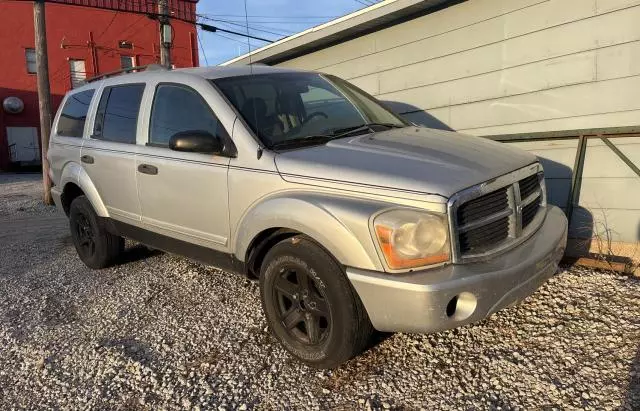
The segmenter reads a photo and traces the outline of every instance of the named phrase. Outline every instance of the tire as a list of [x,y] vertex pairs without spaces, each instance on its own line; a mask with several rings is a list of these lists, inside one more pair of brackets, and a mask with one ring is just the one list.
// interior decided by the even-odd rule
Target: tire
[[280,242],[271,248],[265,257],[261,268],[260,285],[263,308],[270,328],[276,337],[289,352],[303,362],[315,368],[333,368],[361,353],[367,345],[373,332],[373,327],[359,298],[346,277],[341,267],[330,254],[307,237],[299,235]]
[[116,235],[109,233],[103,223],[97,215],[88,199],[84,196],[79,196],[72,201],[70,206],[69,221],[72,240],[81,261],[90,268],[95,269],[99,269],[107,267],[113,264],[124,249],[124,239]]

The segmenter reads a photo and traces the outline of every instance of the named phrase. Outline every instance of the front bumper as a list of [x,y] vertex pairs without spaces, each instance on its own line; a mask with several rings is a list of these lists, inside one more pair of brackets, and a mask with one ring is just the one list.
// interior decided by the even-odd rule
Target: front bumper
[[567,219],[559,208],[549,205],[546,218],[536,233],[516,248],[483,262],[447,266],[403,275],[397,275],[347,268],[347,275],[363,303],[374,327],[379,331],[400,332],[435,332],[479,321],[499,310],[522,300],[537,290],[539,286],[556,272],[558,263],[564,253],[567,237]]

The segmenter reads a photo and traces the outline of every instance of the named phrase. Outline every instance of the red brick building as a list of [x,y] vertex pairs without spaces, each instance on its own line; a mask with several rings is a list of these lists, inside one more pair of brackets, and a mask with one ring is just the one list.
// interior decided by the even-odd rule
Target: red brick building
[[[157,7],[155,0],[54,0],[46,3],[46,17],[51,93],[54,113],[65,93],[86,78],[130,66],[136,66],[159,62],[159,23],[156,17]],[[0,8],[0,170],[5,170],[16,166],[40,163],[39,132],[39,117],[36,87],[33,10],[33,3],[29,1],[2,1]],[[194,23],[196,0],[169,0],[169,7],[174,36],[171,52],[172,64],[176,67],[187,67],[198,66],[197,33]]]

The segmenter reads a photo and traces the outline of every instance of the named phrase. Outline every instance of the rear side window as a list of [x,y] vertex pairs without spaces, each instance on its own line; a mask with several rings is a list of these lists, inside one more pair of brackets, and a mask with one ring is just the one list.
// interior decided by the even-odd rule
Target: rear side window
[[124,143],[136,144],[136,137],[137,121],[142,97],[145,86],[144,84],[128,84],[104,88],[101,98],[96,116],[93,137],[102,140]]
[[151,115],[149,143],[153,145],[167,146],[171,137],[177,133],[187,131],[206,131],[215,136],[218,132],[218,120],[200,94],[188,87],[172,84],[162,84],[157,87],[153,103]]
[[69,95],[64,105],[58,121],[56,132],[59,135],[69,137],[82,137],[89,106],[95,90],[93,89]]

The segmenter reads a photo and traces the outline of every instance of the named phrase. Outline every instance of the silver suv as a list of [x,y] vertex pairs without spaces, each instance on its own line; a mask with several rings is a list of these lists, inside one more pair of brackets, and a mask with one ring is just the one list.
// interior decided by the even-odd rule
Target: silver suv
[[557,207],[547,205],[542,167],[533,155],[497,142],[414,126],[387,110],[376,99],[340,78],[324,74],[259,66],[168,70],[156,69],[98,79],[68,93],[56,115],[49,153],[55,202],[69,217],[72,237],[80,259],[91,268],[103,268],[115,262],[126,238],[259,279],[264,312],[271,330],[290,353],[315,367],[334,367],[363,351],[374,330],[393,332],[434,332],[476,322],[532,293],[555,272],[566,243],[567,219]]

